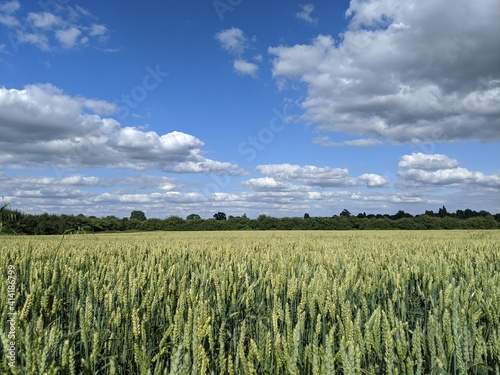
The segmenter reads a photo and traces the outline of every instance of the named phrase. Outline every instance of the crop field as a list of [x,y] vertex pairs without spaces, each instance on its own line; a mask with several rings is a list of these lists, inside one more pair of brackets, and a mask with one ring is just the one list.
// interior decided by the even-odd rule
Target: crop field
[[62,236],[0,236],[0,261],[3,280],[0,287],[1,338],[0,373],[5,374],[420,374],[500,374],[500,231],[490,231],[202,232],[158,232],[123,234],[81,234]]

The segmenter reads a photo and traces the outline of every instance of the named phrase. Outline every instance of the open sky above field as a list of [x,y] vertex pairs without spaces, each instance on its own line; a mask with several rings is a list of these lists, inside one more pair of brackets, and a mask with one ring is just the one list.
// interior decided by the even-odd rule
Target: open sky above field
[[0,2],[0,195],[16,209],[30,213],[62,213],[128,216],[132,210],[143,210],[147,217],[185,216],[193,212],[209,218],[219,210],[231,215],[312,216],[332,216],[345,208],[354,213],[394,213],[400,210],[416,214],[445,205],[449,211],[468,208],[500,213],[500,3],[496,0],[424,0],[320,1],[316,2],[264,0],[128,1],[13,0]]

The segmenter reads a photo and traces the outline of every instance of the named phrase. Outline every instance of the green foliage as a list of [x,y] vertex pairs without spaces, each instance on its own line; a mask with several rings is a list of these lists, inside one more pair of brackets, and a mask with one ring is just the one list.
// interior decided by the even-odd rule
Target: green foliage
[[130,217],[131,220],[145,221],[146,220],[146,216],[144,212],[135,210],[131,212]]
[[16,234],[15,230],[12,228],[17,220],[19,213],[10,209],[10,203],[3,203],[0,207],[0,234],[10,233],[12,234]]
[[216,220],[226,220],[227,218],[225,213],[223,212],[218,212],[214,214],[213,217]]
[[6,205],[0,212],[0,228],[2,233],[33,234],[62,234],[69,229],[76,231],[80,228],[85,228],[85,232],[151,231],[199,231],[222,230],[371,230],[388,230],[392,229],[403,230],[454,229],[500,229],[500,214],[492,215],[484,211],[459,210],[455,213],[444,215],[441,208],[441,216],[430,211],[423,215],[413,216],[400,210],[395,215],[366,215],[365,213],[355,216],[344,210],[339,216],[327,217],[314,217],[310,216],[277,218],[261,214],[257,219],[249,219],[246,215],[240,216],[230,216],[226,221],[226,214],[222,212],[216,213],[213,219],[203,219],[197,214],[188,215],[186,219],[176,216],[171,216],[165,219],[152,218],[148,219],[142,211],[133,211],[132,219],[126,218],[120,219],[114,216],[109,216],[101,218],[78,215],[50,215],[46,213],[39,215],[22,214],[21,212],[10,210]]
[[343,209],[343,210],[340,214],[341,217],[350,217],[351,215],[351,214],[347,209]]

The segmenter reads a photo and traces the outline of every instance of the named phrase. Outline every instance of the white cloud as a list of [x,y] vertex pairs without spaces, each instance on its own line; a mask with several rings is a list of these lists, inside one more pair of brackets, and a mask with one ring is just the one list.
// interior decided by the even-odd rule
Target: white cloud
[[0,163],[11,166],[50,165],[65,168],[72,168],[88,166],[105,167],[119,167],[139,170],[156,169],[178,173],[217,173],[237,175],[244,174],[242,169],[230,163],[212,160],[204,157],[201,150],[203,142],[192,135],[176,131],[161,135],[152,131],[144,131],[134,127],[122,127],[120,123],[110,117],[101,117],[99,113],[110,113],[115,107],[111,104],[100,100],[69,96],[56,87],[48,84],[26,86],[23,90],[0,88],[0,132],[2,136],[0,143],[1,150]]
[[421,185],[455,185],[458,187],[463,188],[467,185],[480,185],[486,187],[500,188],[500,174],[486,175],[484,173],[471,171],[465,168],[457,167],[458,168],[442,169],[432,171],[428,171],[420,169],[409,169],[399,173],[399,177],[408,182],[412,182]]
[[57,39],[61,44],[64,48],[73,48],[76,43],[78,38],[81,34],[83,32],[76,27],[71,27],[67,29],[65,29],[57,30],[55,35]]
[[19,1],[15,0],[11,1],[7,1],[0,4],[0,12],[4,13],[11,14],[15,12],[20,8],[20,5]]
[[410,155],[404,155],[399,162],[399,167],[404,168],[398,175],[404,182],[419,186],[454,186],[461,189],[465,189],[473,185],[492,188],[500,189],[500,174],[485,175],[483,172],[475,171],[471,171],[466,168],[458,167],[459,163],[458,160],[449,157],[443,154],[432,154],[414,153]]
[[215,35],[215,39],[219,41],[222,47],[231,54],[236,57],[233,63],[233,67],[234,71],[242,75],[248,75],[254,78],[257,76],[258,67],[257,63],[262,62],[262,55],[257,55],[252,58],[256,63],[253,63],[248,61],[242,57],[244,52],[249,46],[248,40],[241,29],[232,27],[233,28],[220,31]]
[[303,4],[305,5],[300,5],[300,6],[302,10],[296,14],[296,17],[305,21],[311,24],[316,25],[318,20],[313,18],[312,19],[311,14],[314,10],[314,5],[312,4]]
[[458,166],[458,160],[449,158],[447,155],[441,154],[433,154],[413,153],[410,155],[404,155],[401,159],[399,163],[399,167],[406,168],[414,168],[426,170],[433,170],[454,168]]
[[192,157],[193,161],[186,161],[180,162],[171,167],[166,167],[165,170],[170,172],[179,173],[205,173],[226,174],[236,176],[240,175],[244,175],[247,173],[239,167],[228,162],[221,162],[204,158],[196,151],[194,151]]
[[[393,142],[420,142],[474,139],[493,141],[500,139],[500,51],[497,47],[500,41],[500,8],[495,0],[482,0],[472,3],[466,0],[425,1],[413,0],[402,2],[394,0],[380,0],[370,1],[352,0],[346,15],[351,18],[348,28],[337,41],[327,35],[319,35],[309,44],[268,48],[273,57],[273,75],[280,84],[283,79],[300,80],[308,89],[307,97],[302,103],[305,121],[316,124],[319,130],[343,132],[360,136],[375,136],[385,138]],[[484,74],[489,76],[485,85]]]
[[0,183],[6,199],[12,203],[14,209],[20,209],[25,212],[56,212],[105,216],[111,214],[119,216],[128,216],[132,210],[139,209],[144,211],[148,217],[167,217],[174,214],[183,217],[191,213],[197,213],[206,218],[210,218],[214,212],[223,211],[230,215],[241,215],[246,212],[250,217],[256,217],[261,214],[276,216],[302,216],[305,211],[314,216],[331,216],[347,208],[353,213],[359,212],[376,213],[396,213],[400,208],[408,212],[420,213],[429,208],[440,207],[444,204],[450,209],[470,207],[464,200],[465,191],[468,200],[475,203],[474,207],[483,207],[494,213],[496,205],[487,205],[495,191],[493,187],[478,185],[476,189],[468,189],[464,191],[455,188],[456,194],[450,193],[450,188],[440,189],[438,185],[433,185],[433,190],[429,190],[426,183],[405,186],[404,192],[392,189],[370,190],[369,181],[376,182],[381,176],[366,174],[357,178],[356,192],[349,188],[339,189],[324,189],[311,185],[295,184],[272,177],[253,178],[241,184],[249,190],[236,192],[221,191],[210,193],[203,193],[189,190],[191,183],[165,177],[131,172],[129,176],[120,178],[88,176],[80,174],[73,174],[63,177],[47,177],[19,175],[8,176],[0,172]]
[[258,68],[257,64],[251,63],[241,59],[237,59],[236,61],[235,59],[233,66],[236,72],[237,72],[244,75],[248,75],[255,78],[257,74]]
[[[306,187],[334,188],[343,187],[352,187],[364,185],[370,188],[387,186],[390,182],[381,175],[370,173],[366,173],[356,178],[350,175],[347,169],[324,167],[319,167],[308,165],[302,167],[298,165],[284,164],[274,164],[272,165],[261,165],[257,166],[256,170],[267,177],[247,180],[243,185],[253,190],[262,191],[299,191]],[[298,185],[291,184],[291,182],[297,183]]]
[[353,193],[349,198],[354,201],[375,202],[376,204],[372,206],[374,208],[378,210],[377,213],[380,213],[380,206],[388,207],[388,203],[420,203],[427,207],[431,205],[439,205],[442,201],[435,199],[422,196],[402,193],[398,193],[386,194],[377,194],[371,195],[367,194]]
[[244,182],[243,181],[243,185],[253,190],[262,191],[270,191],[268,190],[277,191],[284,190],[288,191],[292,190],[292,186],[290,183],[286,183],[281,181],[277,181],[277,180],[271,177],[264,177],[262,178],[256,178],[250,179]]
[[176,189],[177,187],[176,185],[170,182],[166,182],[158,187],[158,189],[165,191],[172,191]]
[[13,192],[13,196],[16,200],[20,199],[25,200],[29,200],[35,198],[35,201],[39,202],[42,200],[48,201],[49,200],[76,199],[80,199],[83,197],[89,196],[89,194],[83,191],[76,189],[72,187],[54,186],[50,186],[42,189],[18,189]]
[[162,176],[156,176],[140,174],[133,175],[123,178],[106,178],[94,176],[84,176],[80,174],[74,174],[63,177],[16,175],[8,178],[0,173],[0,180],[4,191],[9,190],[13,195],[18,196],[22,195],[25,191],[36,192],[36,194],[41,196],[43,192],[51,191],[52,188],[65,189],[78,187],[84,189],[128,187],[135,189],[157,189],[161,191],[170,191],[181,188],[183,184],[175,179]]
[[102,52],[111,53],[115,53],[120,51],[120,48],[106,48],[102,50],[104,51]]
[[10,27],[20,26],[20,21],[13,15],[20,7],[20,3],[16,0],[14,1],[8,1],[0,4],[0,24]]
[[367,138],[351,140],[348,140],[340,142],[335,142],[330,140],[329,137],[324,136],[320,137],[317,137],[312,140],[313,144],[316,144],[325,147],[339,147],[343,146],[364,147],[370,147],[377,146],[382,144],[382,142],[376,139],[372,138]]
[[238,55],[242,53],[247,47],[247,39],[241,29],[232,27],[234,28],[219,31],[214,37],[220,42],[222,47],[229,52]]
[[382,176],[376,174],[366,173],[359,177],[360,180],[366,182],[367,187],[381,187],[386,185],[390,182],[387,180]]
[[[196,193],[187,193],[185,194],[177,192],[168,191],[161,193],[155,192],[142,194],[138,193],[118,194],[115,192],[108,193],[108,192],[93,196],[89,201],[93,204],[103,203],[110,206],[114,204],[142,204],[141,207],[146,207],[146,212],[148,207],[154,207],[157,209],[171,205],[176,205],[169,208],[181,205],[188,205],[194,203],[199,204],[207,201],[207,197]],[[128,207],[132,208],[135,206],[130,206]]]
[[[109,30],[105,25],[96,23],[97,18],[88,11],[78,6],[57,4],[57,6],[51,7],[51,11],[37,12],[29,12],[24,16],[16,18],[13,13],[21,6],[17,1],[4,4],[0,8],[0,22],[14,28],[17,39],[11,41],[20,44],[31,44],[37,47],[43,51],[56,51],[72,49],[76,47],[87,47],[92,45],[92,41],[103,45],[109,41]],[[25,22],[21,23],[19,20],[24,18]]]
[[53,14],[48,12],[36,13],[30,12],[27,17],[28,21],[32,23],[35,27],[42,28],[50,28],[63,22],[59,17]]
[[82,6],[76,5],[75,4],[75,9],[80,13],[85,16],[92,18],[96,18],[89,10],[81,7]]
[[114,179],[111,185],[116,186],[127,186],[136,187],[141,189],[145,189],[154,188],[161,190],[168,190],[179,189],[182,187],[182,183],[176,179],[163,176],[159,176],[143,174],[134,174],[120,179],[116,181]]
[[18,19],[13,16],[4,14],[0,14],[0,24],[2,24],[8,26],[16,26],[20,25],[20,23]]
[[21,31],[17,30],[17,37],[19,42],[21,43],[25,43],[32,44],[36,46],[40,49],[46,51],[44,50],[49,50],[49,45],[48,38],[42,33],[25,33]]
[[101,36],[107,34],[108,30],[106,26],[105,25],[97,24],[93,24],[91,27],[91,29],[89,34],[92,36]]
[[357,184],[356,179],[352,177],[347,169],[324,167],[319,167],[308,165],[302,167],[298,165],[284,164],[271,164],[269,165],[260,165],[256,167],[257,171],[266,176],[270,176],[279,181],[288,181],[297,182],[305,185],[323,187],[341,187],[354,186]]
[[260,54],[256,55],[253,58],[254,61],[258,62],[262,62],[263,60],[263,56]]
[[60,178],[51,177],[25,176],[26,175],[15,176],[8,181],[3,181],[4,188],[14,189],[15,190],[35,190],[46,189],[47,186],[55,186],[59,187],[64,186],[94,187],[109,186],[109,182],[102,178],[94,176],[83,176],[78,174]]
[[93,176],[89,176],[73,175],[74,176],[65,177],[60,180],[59,183],[65,185],[80,186],[84,186],[88,185],[93,186],[99,185],[102,181],[102,179],[98,177]]

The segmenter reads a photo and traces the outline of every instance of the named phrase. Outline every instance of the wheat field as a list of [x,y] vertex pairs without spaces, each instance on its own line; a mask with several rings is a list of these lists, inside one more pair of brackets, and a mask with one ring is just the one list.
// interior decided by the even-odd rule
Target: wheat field
[[0,373],[8,374],[500,374],[500,231],[422,231],[302,232],[159,232],[123,234],[48,236],[0,236],[1,267],[3,280],[0,287],[1,335]]

